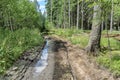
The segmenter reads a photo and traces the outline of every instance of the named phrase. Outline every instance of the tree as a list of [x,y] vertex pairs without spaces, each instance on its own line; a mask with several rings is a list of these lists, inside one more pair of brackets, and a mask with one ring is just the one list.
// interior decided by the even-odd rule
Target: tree
[[70,4],[71,3],[70,0],[68,0],[69,9],[68,7],[69,11],[68,9],[69,20],[68,25],[69,23],[69,29],[71,26],[71,17],[70,10],[71,12],[70,7],[71,9]]
[[78,30],[79,28],[79,0],[77,0],[77,21],[76,26]]
[[111,19],[110,24],[110,34],[112,32],[113,26],[113,8],[114,4],[113,6],[113,0],[112,1],[112,5],[111,9],[112,7],[111,12],[111,17],[110,21]]
[[90,52],[97,53],[99,50],[100,52],[100,47],[101,33],[101,25],[100,27],[101,23],[101,13],[100,4],[99,6],[98,4],[94,6],[93,20],[92,25],[92,30],[90,36],[90,38],[88,44],[86,48],[86,51],[92,53]]
[[81,12],[82,15],[81,16],[82,20],[81,18],[81,28],[83,31],[83,21],[84,17],[83,12],[83,0],[82,1]]

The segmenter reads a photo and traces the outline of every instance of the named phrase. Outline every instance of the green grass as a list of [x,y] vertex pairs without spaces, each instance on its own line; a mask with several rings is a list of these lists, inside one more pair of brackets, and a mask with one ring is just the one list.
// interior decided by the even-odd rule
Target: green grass
[[[111,34],[120,34],[120,31],[115,31],[113,30]],[[103,30],[102,33],[103,34],[107,34],[107,30]],[[110,34],[109,30],[108,33]]]
[[112,52],[107,51],[106,53],[101,55],[96,58],[98,63],[101,65],[105,66],[107,68],[112,72],[114,72],[112,73],[116,76],[120,76],[120,50],[118,51],[110,51]]
[[83,48],[87,45],[88,41],[88,37],[89,39],[88,35],[81,30],[71,29],[56,29],[58,30],[54,30],[55,34],[59,36],[61,36],[69,40],[70,42],[71,40],[71,43],[76,45],[77,44],[82,48]]
[[81,30],[71,29],[55,29],[53,30],[55,34],[63,37],[71,37],[73,35],[82,33],[82,31]]
[[15,60],[17,60],[19,56],[23,53],[23,51],[27,50],[27,49],[32,47],[35,46],[43,44],[43,38],[42,38],[40,33],[38,29],[33,29],[23,28],[25,29],[20,29],[13,32],[10,31],[6,29],[7,30],[1,29],[0,30],[0,73],[4,73],[6,70],[7,69],[13,64]]
[[86,44],[87,46],[88,40],[88,36],[84,34],[84,36],[81,35],[77,36],[73,36],[68,38],[71,42],[71,43],[76,45],[76,44],[80,46],[81,48],[85,48]]
[[[112,50],[120,50],[120,41],[115,40],[114,38],[110,38],[109,40],[110,42],[110,46]],[[101,46],[104,47],[108,47],[108,38],[106,38],[102,37],[101,40]]]
[[[90,36],[86,33],[91,31],[85,31],[83,32],[82,30],[70,29],[54,29],[55,34],[63,37],[68,39],[69,40],[74,44],[77,44],[81,46],[79,47],[85,48],[85,47],[88,43],[89,37]],[[117,48],[117,50],[120,49],[120,42],[114,39],[115,38],[110,38],[110,45],[111,49],[115,50],[114,49],[116,50]],[[102,37],[101,40],[101,45],[102,47],[106,47],[107,49],[108,45],[108,38],[106,38]],[[114,33],[118,33],[118,31],[113,31]],[[105,32],[104,30],[103,34]]]
[[[101,53],[96,59],[99,64],[104,66],[114,73],[114,75],[119,76],[120,76],[120,41],[115,40],[114,38],[110,38],[109,41],[110,39],[110,46],[112,50],[111,53],[109,52],[108,47],[108,38],[105,38],[104,35],[101,39],[101,45],[102,49],[103,49]],[[78,45],[82,48],[85,48],[87,46],[89,39],[89,35],[87,34],[91,31],[84,31],[84,32],[80,30],[76,30],[72,29],[73,30],[69,29],[57,29],[53,31],[55,32],[55,34],[63,37],[69,40],[69,42],[70,40],[72,44]],[[118,34],[118,31],[113,31],[113,34]],[[105,32],[104,30],[102,34],[105,34],[106,30]]]

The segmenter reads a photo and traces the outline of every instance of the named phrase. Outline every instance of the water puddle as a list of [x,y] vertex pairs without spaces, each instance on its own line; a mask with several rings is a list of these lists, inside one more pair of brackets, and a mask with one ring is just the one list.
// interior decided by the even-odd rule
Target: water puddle
[[48,39],[46,43],[46,44],[43,50],[42,49],[42,54],[40,58],[40,59],[35,66],[35,70],[34,74],[37,75],[38,72],[39,74],[45,69],[48,64],[48,60],[47,62],[48,56]]

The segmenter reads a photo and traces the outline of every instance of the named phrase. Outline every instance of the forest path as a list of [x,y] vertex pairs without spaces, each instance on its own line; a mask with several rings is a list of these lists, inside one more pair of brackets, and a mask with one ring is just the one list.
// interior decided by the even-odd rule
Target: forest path
[[[88,56],[84,50],[80,48],[76,45],[72,45],[69,41],[62,38],[58,36],[54,36],[53,39],[59,42],[57,45],[59,45],[59,43],[62,43],[62,45],[64,46],[56,48],[58,49],[58,50],[55,56],[55,71],[54,75],[58,75],[54,77],[55,79],[53,80],[120,80],[120,79],[115,79],[111,73],[104,68],[100,67],[99,66],[92,57],[93,56]],[[69,76],[65,76],[67,75],[67,71]]]
[[[99,67],[96,63],[91,57],[86,54],[84,50],[79,48],[78,46],[74,45],[73,45],[68,41],[57,36],[49,36],[51,37],[47,37],[49,42],[47,47],[48,49],[48,56],[47,63],[44,69],[37,73],[35,72],[35,68],[37,63],[40,59],[40,55],[41,56],[43,55],[37,52],[41,51],[38,48],[36,49],[40,51],[35,51],[36,55],[36,57],[34,57],[32,61],[25,59],[29,61],[20,61],[21,63],[25,62],[26,64],[27,65],[23,68],[22,68],[19,66],[21,68],[12,67],[15,69],[11,69],[14,71],[8,71],[7,78],[8,76],[8,80],[120,80],[120,79],[114,79],[112,74],[105,69]],[[23,56],[26,57],[30,57],[28,56]],[[19,62],[18,61],[18,66],[19,64]],[[42,66],[37,66],[40,67]],[[42,69],[41,67],[40,69]]]

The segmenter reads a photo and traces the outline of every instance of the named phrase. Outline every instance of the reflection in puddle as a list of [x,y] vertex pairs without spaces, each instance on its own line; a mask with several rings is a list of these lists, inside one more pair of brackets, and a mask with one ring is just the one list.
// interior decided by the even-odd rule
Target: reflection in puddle
[[45,69],[48,64],[47,60],[48,58],[48,41],[47,41],[45,46],[42,52],[41,58],[40,59],[35,66],[35,73],[34,74],[40,73]]

